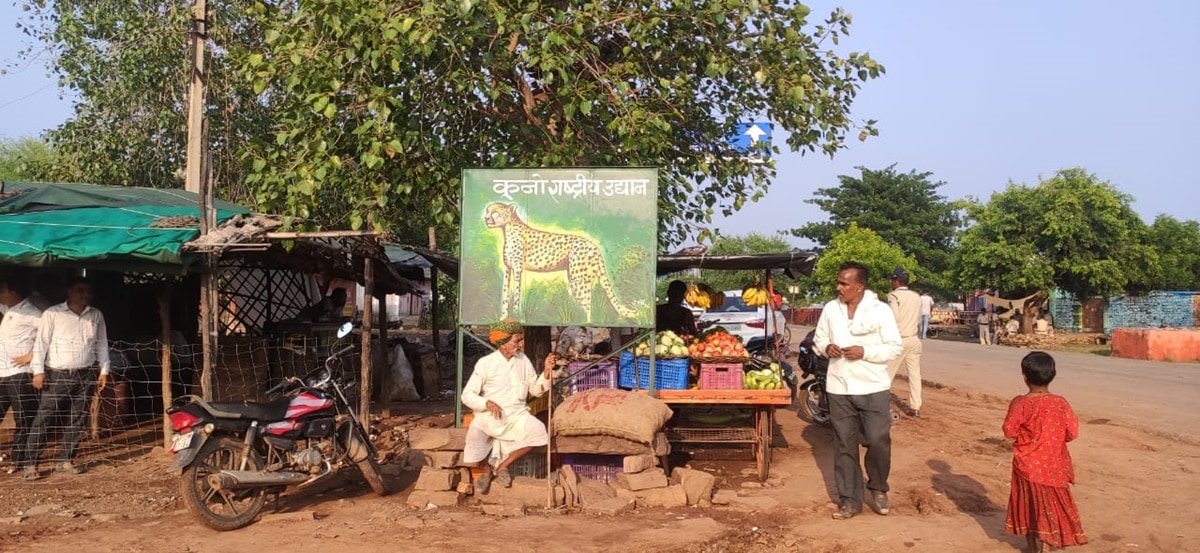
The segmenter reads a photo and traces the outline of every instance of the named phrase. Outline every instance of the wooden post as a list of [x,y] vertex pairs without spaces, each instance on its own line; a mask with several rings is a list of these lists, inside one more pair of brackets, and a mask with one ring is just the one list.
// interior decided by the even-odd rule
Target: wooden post
[[185,191],[200,193],[202,174],[201,167],[203,155],[202,122],[204,116],[205,90],[204,48],[207,37],[207,17],[206,0],[195,0],[193,8],[193,29],[190,37],[192,54],[192,64],[189,83],[186,157],[185,176]]
[[[438,323],[440,309],[438,279],[438,271],[436,267],[432,267],[430,272],[431,284],[431,335],[436,358],[439,354],[440,346]],[[435,227],[428,227],[429,248],[433,251],[437,250],[436,242]]]
[[[385,361],[386,361],[391,352],[388,338],[388,295],[384,294],[381,298],[380,304],[379,321],[380,344]],[[391,418],[391,404],[392,380],[391,365],[386,363],[381,378],[381,402],[382,416],[385,418]]]
[[370,412],[370,372],[372,364],[372,328],[374,292],[373,259],[369,256],[364,256],[363,260],[364,264],[363,274],[364,280],[364,298],[361,333],[362,334],[360,379],[359,418],[365,428],[370,428],[369,416]]
[[[157,297],[158,302],[161,331],[162,350],[161,355],[161,374],[162,381],[161,385],[164,410],[169,407],[173,399],[172,392],[172,364],[173,360],[171,338],[171,300],[173,292],[173,283],[168,281],[161,283]],[[165,449],[171,446],[172,432],[170,419],[163,415],[163,443]]]

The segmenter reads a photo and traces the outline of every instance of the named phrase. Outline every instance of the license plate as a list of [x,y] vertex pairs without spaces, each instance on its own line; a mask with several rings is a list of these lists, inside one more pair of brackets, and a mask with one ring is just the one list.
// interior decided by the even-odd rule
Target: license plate
[[177,434],[173,436],[171,450],[172,452],[176,452],[189,448],[193,435],[192,431],[185,434]]

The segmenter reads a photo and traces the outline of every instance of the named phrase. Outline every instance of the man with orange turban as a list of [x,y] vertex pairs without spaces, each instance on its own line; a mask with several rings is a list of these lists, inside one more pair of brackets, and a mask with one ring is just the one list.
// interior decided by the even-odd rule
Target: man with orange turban
[[467,432],[462,462],[471,467],[483,461],[483,473],[476,481],[476,490],[483,494],[487,493],[493,478],[504,487],[510,487],[513,481],[508,467],[532,449],[549,443],[545,425],[528,411],[527,400],[529,396],[539,397],[550,389],[552,375],[557,355],[552,353],[545,360],[542,375],[536,374],[530,361],[524,354],[524,339],[522,326],[514,321],[503,321],[491,327],[488,339],[498,348],[494,352],[480,359],[462,392],[462,403],[474,411],[474,416]]

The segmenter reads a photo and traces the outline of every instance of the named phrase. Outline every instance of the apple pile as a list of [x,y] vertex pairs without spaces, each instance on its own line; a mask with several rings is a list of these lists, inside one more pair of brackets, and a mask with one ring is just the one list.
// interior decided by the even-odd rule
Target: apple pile
[[688,355],[693,358],[702,358],[725,357],[742,358],[749,357],[739,338],[724,332],[711,332],[688,347]]

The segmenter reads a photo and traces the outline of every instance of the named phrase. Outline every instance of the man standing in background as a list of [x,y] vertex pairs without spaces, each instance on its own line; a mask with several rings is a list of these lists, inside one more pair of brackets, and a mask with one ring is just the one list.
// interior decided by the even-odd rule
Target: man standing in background
[[91,306],[93,292],[91,283],[82,277],[70,280],[67,289],[67,301],[49,308],[43,314],[32,357],[33,387],[43,391],[32,427],[28,446],[32,459],[24,469],[26,478],[38,478],[36,462],[47,439],[50,423],[62,413],[68,423],[62,430],[62,442],[57,454],[55,470],[69,474],[81,474],[84,470],[72,463],[75,452],[82,439],[94,383],[102,390],[106,385],[110,364],[106,324],[102,313]]
[[0,278],[0,306],[4,307],[5,314],[0,321],[0,421],[4,418],[11,407],[15,424],[12,455],[13,465],[9,473],[22,469],[33,461],[27,447],[30,429],[37,412],[38,396],[32,384],[32,374],[30,366],[34,344],[38,333],[42,311],[28,299],[29,288],[22,282]]
[[921,307],[920,328],[920,338],[926,340],[931,320],[934,301],[927,291],[923,291],[920,296]]
[[907,287],[911,275],[904,269],[898,266],[889,277],[893,291],[888,295],[888,303],[894,315],[902,340],[902,353],[888,363],[889,378],[894,379],[903,364],[909,383],[909,392],[908,409],[911,417],[919,418],[922,401],[922,388],[920,364],[922,346],[919,336],[923,306],[920,296]]

